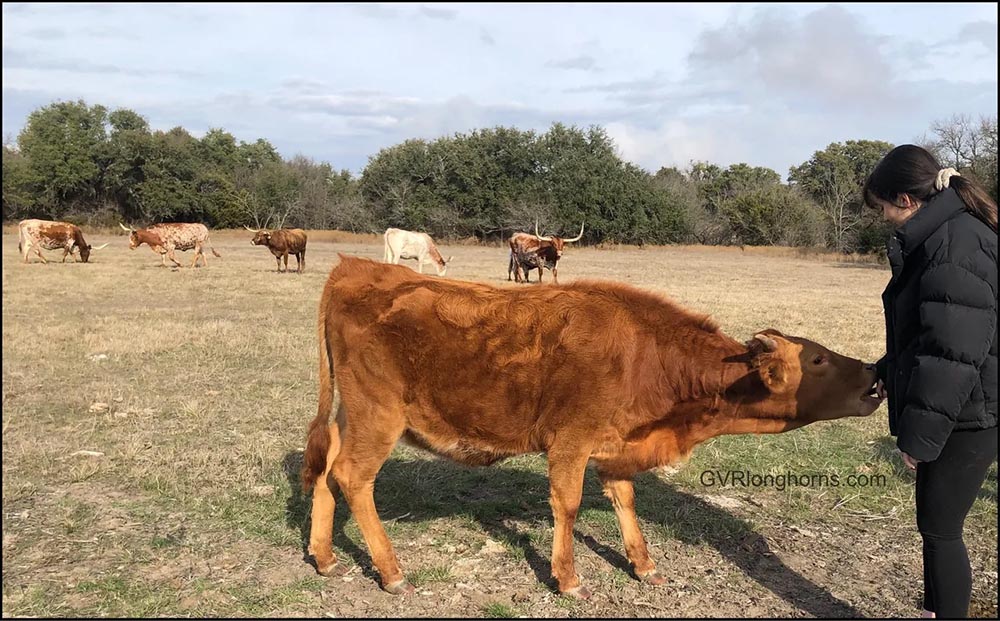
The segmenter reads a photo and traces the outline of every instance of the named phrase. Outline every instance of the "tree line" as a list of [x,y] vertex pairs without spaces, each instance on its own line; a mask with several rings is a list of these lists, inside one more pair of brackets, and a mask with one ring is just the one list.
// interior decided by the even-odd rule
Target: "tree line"
[[[878,213],[863,207],[860,190],[866,176],[893,144],[875,140],[852,140],[831,144],[788,172],[786,183],[774,169],[741,163],[723,167],[707,162],[692,162],[684,169],[664,167],[653,174],[622,159],[607,132],[597,125],[584,129],[555,122],[544,134],[507,127],[478,129],[432,140],[410,139],[373,154],[359,177],[300,155],[285,160],[265,138],[245,143],[218,127],[197,139],[181,126],[164,132],[151,130],[145,118],[130,109],[109,109],[82,101],[53,103],[33,111],[15,142],[7,138],[3,148],[3,220],[37,217],[110,227],[120,220],[136,224],[195,220],[216,228],[281,226],[379,233],[390,226],[423,231],[442,239],[500,240],[516,230],[532,230],[538,221],[541,234],[574,234],[585,221],[584,243],[666,244],[671,243],[819,246],[846,252],[874,252],[882,247],[887,232]],[[939,160],[980,181],[997,198],[997,117],[973,119],[962,114],[934,124],[918,142],[936,154]]]

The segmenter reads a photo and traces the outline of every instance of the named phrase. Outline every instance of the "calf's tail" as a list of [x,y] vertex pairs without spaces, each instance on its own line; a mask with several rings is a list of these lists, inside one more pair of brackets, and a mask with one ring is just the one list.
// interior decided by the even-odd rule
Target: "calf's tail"
[[324,291],[320,304],[318,331],[320,355],[319,378],[319,402],[317,415],[310,423],[307,436],[307,440],[301,473],[302,488],[304,492],[310,491],[318,478],[325,472],[332,441],[337,440],[335,449],[339,451],[339,428],[337,424],[330,425],[330,418],[337,389],[331,352],[326,333],[328,292]]

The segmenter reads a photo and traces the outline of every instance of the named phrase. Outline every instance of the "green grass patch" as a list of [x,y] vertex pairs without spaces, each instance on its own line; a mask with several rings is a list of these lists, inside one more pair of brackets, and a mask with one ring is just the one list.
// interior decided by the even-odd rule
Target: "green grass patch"
[[482,606],[481,611],[484,618],[517,618],[522,614],[518,608],[499,602],[492,602]]
[[407,579],[413,586],[418,587],[433,583],[448,582],[453,582],[455,578],[449,566],[434,566],[418,568],[407,571]]

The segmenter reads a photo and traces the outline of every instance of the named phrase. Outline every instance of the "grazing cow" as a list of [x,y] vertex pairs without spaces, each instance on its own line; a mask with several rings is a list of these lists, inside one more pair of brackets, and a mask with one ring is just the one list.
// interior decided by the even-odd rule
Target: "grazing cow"
[[65,262],[66,257],[78,250],[81,262],[88,263],[91,251],[104,249],[109,243],[94,247],[86,243],[81,230],[77,225],[65,222],[34,219],[29,219],[19,222],[19,239],[18,248],[25,264],[29,262],[28,255],[32,248],[44,264],[48,262],[42,254],[41,249],[51,250],[62,249],[64,253],[61,262]]
[[209,240],[209,231],[205,225],[198,223],[162,223],[138,230],[126,227],[120,223],[121,228],[130,233],[129,243],[130,249],[134,250],[144,243],[161,256],[161,266],[165,266],[165,258],[169,258],[179,268],[181,264],[174,255],[175,250],[185,251],[194,248],[195,254],[191,267],[195,267],[200,256],[204,266],[207,267],[207,258],[202,249],[206,244],[215,256],[221,258],[220,254],[216,251]]
[[874,396],[875,367],[835,353],[812,341],[765,329],[744,345],[726,335],[706,316],[691,313],[664,297],[620,283],[581,280],[566,286],[513,289],[431,278],[398,267],[341,255],[341,263],[331,271],[321,298],[318,327],[320,356],[318,413],[309,427],[302,471],[303,489],[313,491],[309,550],[320,574],[329,575],[336,564],[331,542],[335,491],[342,490],[378,569],[383,588],[392,593],[411,592],[377,514],[372,491],[377,473],[399,438],[467,465],[487,465],[508,457],[531,452],[547,452],[554,528],[551,570],[561,592],[584,599],[590,594],[577,578],[573,556],[573,524],[580,504],[586,465],[592,461],[616,512],[628,557],[638,577],[656,585],[666,581],[651,561],[635,515],[632,477],[642,471],[686,459],[696,445],[720,434],[779,433],[821,420],[872,414],[882,400]]
[[303,273],[305,265],[305,253],[307,241],[307,234],[301,229],[291,229],[283,228],[276,230],[259,229],[255,230],[245,226],[247,230],[255,234],[251,241],[252,245],[265,245],[275,257],[277,264],[277,271],[281,272],[281,260],[284,259],[284,271],[288,272],[288,260],[289,254],[295,255],[297,262],[297,273]]
[[552,270],[554,282],[558,285],[557,272],[557,262],[562,256],[565,244],[578,241],[582,236],[585,227],[582,223],[580,234],[576,237],[567,239],[538,235],[537,221],[534,235],[521,232],[513,234],[509,241],[510,251],[508,274],[508,282],[513,271],[515,282],[521,282],[521,270],[524,269],[524,282],[530,282],[529,277],[531,269],[537,268],[539,273],[538,282],[542,280],[543,267]]
[[385,249],[384,258],[385,263],[399,264],[400,259],[416,259],[418,263],[418,272],[422,274],[422,265],[426,262],[433,263],[439,276],[444,276],[454,256],[450,256],[446,261],[441,255],[432,239],[428,234],[420,232],[413,232],[395,228],[388,228],[384,234]]

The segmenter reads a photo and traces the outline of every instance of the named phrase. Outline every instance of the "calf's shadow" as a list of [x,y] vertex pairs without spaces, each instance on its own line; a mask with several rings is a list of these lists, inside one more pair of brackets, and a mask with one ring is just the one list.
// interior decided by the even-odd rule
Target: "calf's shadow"
[[[375,484],[375,500],[384,521],[419,522],[463,514],[478,523],[490,537],[520,549],[537,579],[555,591],[549,559],[539,554],[527,535],[504,524],[504,517],[538,523],[540,528],[552,528],[548,478],[542,474],[501,464],[486,468],[471,468],[442,459],[406,460],[393,455],[382,467]],[[861,617],[861,612],[785,565],[771,552],[767,541],[745,521],[689,493],[680,491],[648,472],[635,477],[636,511],[646,521],[664,524],[685,544],[707,543],[756,582],[805,613],[818,617]],[[303,451],[293,451],[284,456],[283,465],[290,489],[286,512],[287,524],[301,532],[303,560],[312,562],[306,551],[309,537],[311,497],[302,493],[300,475]],[[334,526],[335,553],[349,555],[367,578],[379,583],[368,552],[354,543],[343,531],[351,513],[342,495],[338,495]],[[575,532],[574,536],[611,565],[633,575],[627,558],[614,547],[621,547],[620,536],[600,543],[592,537]],[[603,496],[597,475],[588,468],[579,514],[591,509],[610,510],[610,502]],[[669,559],[661,559],[657,564],[669,576]]]

